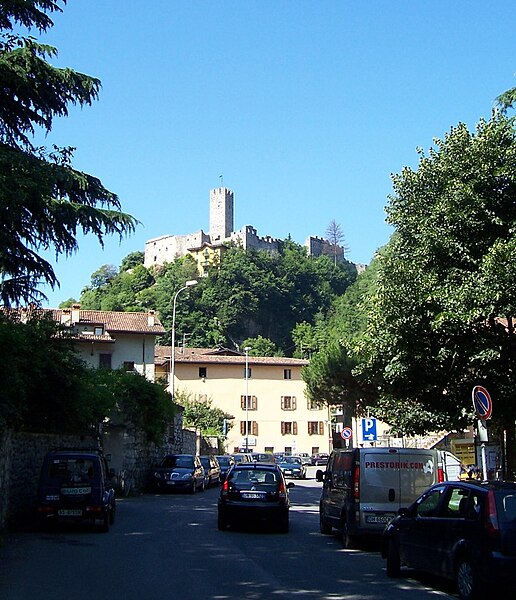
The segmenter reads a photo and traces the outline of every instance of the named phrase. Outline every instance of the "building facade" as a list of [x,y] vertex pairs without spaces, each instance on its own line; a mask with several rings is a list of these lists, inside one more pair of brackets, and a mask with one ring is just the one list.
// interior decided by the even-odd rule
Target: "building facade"
[[68,309],[42,309],[46,312],[50,312],[54,320],[63,326],[65,331],[68,330],[74,342],[75,349],[86,364],[93,368],[124,369],[128,371],[136,371],[151,381],[155,381],[155,365],[154,360],[156,335],[163,335],[166,331],[153,311],[138,313],[84,310],[77,304]]
[[[319,406],[311,402],[305,394],[305,385],[301,375],[301,369],[309,363],[305,360],[281,357],[247,357],[240,353],[225,349],[211,349],[186,348],[182,351],[176,348],[174,364],[175,392],[188,394],[192,400],[209,401],[230,416],[225,449],[229,452],[249,451],[258,452],[319,453],[331,450],[331,433],[328,408]],[[170,347],[156,346],[156,377],[170,381]]]

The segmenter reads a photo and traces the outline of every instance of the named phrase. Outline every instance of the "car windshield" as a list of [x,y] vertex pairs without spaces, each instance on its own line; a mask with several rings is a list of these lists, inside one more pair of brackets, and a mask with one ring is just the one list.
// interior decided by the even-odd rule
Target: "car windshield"
[[249,489],[257,485],[261,486],[276,485],[278,481],[277,473],[271,470],[251,469],[234,469],[230,474],[228,480],[232,487],[239,489]]
[[184,468],[193,468],[193,456],[166,456],[162,461],[160,466],[164,468],[177,468],[175,467]]
[[293,457],[286,457],[281,461],[284,463],[292,464],[294,465],[298,465],[302,462],[301,461],[299,458]]
[[233,463],[234,461],[228,457],[226,456],[218,456],[217,458],[220,465],[223,466],[227,466]]
[[54,479],[69,483],[83,483],[91,481],[95,477],[96,469],[93,460],[88,458],[60,457],[51,460],[48,466],[48,478]]

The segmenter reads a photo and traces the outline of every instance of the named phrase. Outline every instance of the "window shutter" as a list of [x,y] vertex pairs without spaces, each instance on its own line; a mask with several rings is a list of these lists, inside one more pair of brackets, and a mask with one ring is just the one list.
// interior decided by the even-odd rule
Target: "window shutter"
[[293,422],[293,435],[297,435],[297,422]]
[[297,403],[296,402],[296,397],[294,396],[293,395],[291,400],[292,406],[292,410],[296,410]]
[[281,424],[281,434],[284,435],[285,435],[285,422],[282,421]]
[[281,409],[284,410],[285,408],[284,396],[281,396]]
[[255,421],[253,421],[252,424],[252,435],[257,436],[258,436],[258,423]]
[[246,431],[245,430],[245,423],[246,422],[242,421],[240,423],[240,431],[241,435],[245,435]]
[[252,396],[252,399],[251,404],[252,410],[257,410],[257,398],[256,396]]
[[241,397],[241,409],[244,410],[245,410],[245,404],[246,398],[243,394]]
[[320,421],[319,424],[319,435],[324,435],[324,422]]

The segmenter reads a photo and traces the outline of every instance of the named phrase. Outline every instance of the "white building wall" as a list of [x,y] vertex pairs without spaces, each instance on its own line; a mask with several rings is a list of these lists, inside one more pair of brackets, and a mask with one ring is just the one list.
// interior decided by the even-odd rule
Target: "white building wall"
[[154,381],[155,377],[154,354],[154,336],[149,336],[133,334],[119,334],[111,336],[115,339],[115,343],[85,342],[78,343],[77,348],[78,353],[88,366],[95,368],[99,367],[99,358],[100,354],[111,354],[111,365],[112,369],[119,369],[123,367],[125,362],[134,362],[134,367],[137,372],[143,375],[150,381]]

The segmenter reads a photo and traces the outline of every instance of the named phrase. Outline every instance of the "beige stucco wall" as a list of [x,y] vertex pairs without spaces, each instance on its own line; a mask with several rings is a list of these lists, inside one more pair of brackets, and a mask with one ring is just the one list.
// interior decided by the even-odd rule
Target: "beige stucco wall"
[[[269,450],[276,452],[284,451],[288,448],[293,452],[329,452],[328,408],[312,410],[308,408],[308,401],[305,395],[305,385],[301,377],[301,367],[287,365],[259,365],[250,363],[251,375],[247,383],[248,388],[247,395],[257,397],[257,410],[248,410],[249,421],[255,421],[258,425],[258,436],[249,435],[249,448],[256,452],[262,452]],[[218,407],[234,417],[227,439],[226,450],[232,452],[239,448],[245,447],[245,437],[240,432],[240,423],[246,421],[246,410],[241,408],[241,397],[246,395],[245,369],[243,364],[198,363],[186,364],[176,360],[175,367],[175,393],[183,391],[198,399],[211,399],[214,406]],[[281,396],[296,396],[296,410],[281,410]],[[297,435],[282,435],[281,421],[297,423]],[[324,422],[324,435],[308,434],[308,422]],[[208,370],[206,378],[199,377],[199,367],[204,367]],[[284,379],[284,368],[291,369],[292,379]]]

